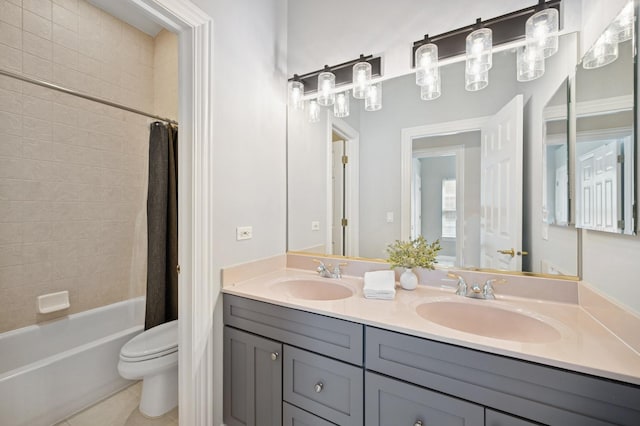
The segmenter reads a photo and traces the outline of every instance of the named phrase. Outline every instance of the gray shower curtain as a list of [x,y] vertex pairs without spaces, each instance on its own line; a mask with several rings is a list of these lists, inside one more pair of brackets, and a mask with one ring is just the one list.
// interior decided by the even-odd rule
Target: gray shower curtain
[[149,152],[149,179],[147,203],[148,254],[145,330],[178,318],[178,277],[177,273],[178,255],[177,176],[177,154],[178,128],[159,122],[153,122],[150,127]]

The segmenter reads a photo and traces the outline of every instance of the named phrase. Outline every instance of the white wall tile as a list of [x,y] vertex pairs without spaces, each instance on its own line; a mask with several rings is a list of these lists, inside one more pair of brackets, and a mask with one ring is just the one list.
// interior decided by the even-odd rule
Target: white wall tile
[[14,48],[18,49],[22,49],[22,33],[21,29],[13,25],[0,21],[0,42]]
[[22,135],[22,116],[20,115],[3,111],[0,111],[0,134],[6,134],[20,136]]
[[0,111],[12,113],[18,112],[22,111],[22,97],[16,94],[15,92],[3,89],[0,89]]
[[[51,40],[52,36],[52,24],[51,20],[26,10],[23,10],[23,30],[34,34],[40,37]],[[41,0],[33,0],[38,2]]]
[[50,21],[52,17],[52,5],[51,0],[22,0],[22,6],[25,11],[29,11],[42,17]]
[[22,157],[22,138],[19,136],[4,134],[0,136],[0,156],[7,157],[12,157],[17,158]]
[[2,59],[3,67],[9,71],[22,72],[22,51],[18,49],[12,48],[6,45],[0,43],[0,56]]
[[24,74],[41,79],[47,81],[51,81],[53,73],[52,66],[53,65],[51,61],[23,52],[23,61],[22,65]]
[[65,8],[70,11],[74,12],[76,15],[78,12],[78,0],[53,0],[53,4],[61,6]]
[[31,33],[27,32],[23,32],[23,45],[22,47],[25,53],[26,52],[44,59],[51,61],[53,57],[53,43],[49,40],[39,37]]
[[74,32],[78,32],[78,17],[77,13],[56,4],[54,4],[52,8],[52,19],[53,23],[58,24]]
[[2,21],[22,29],[22,11],[21,7],[5,0],[0,0],[0,21]]
[[61,45],[69,49],[78,51],[78,34],[62,26],[57,24],[53,24],[52,31],[52,39],[54,43]]

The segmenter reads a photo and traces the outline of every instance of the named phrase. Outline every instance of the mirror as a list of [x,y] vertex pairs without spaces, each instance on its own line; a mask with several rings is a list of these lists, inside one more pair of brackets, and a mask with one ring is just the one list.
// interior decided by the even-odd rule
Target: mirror
[[635,200],[634,195],[635,171],[634,162],[636,148],[634,130],[634,119],[635,115],[634,94],[633,2],[629,2],[613,23],[609,26],[576,67],[575,84],[576,145],[575,160],[576,226],[585,229],[616,233],[635,234]]
[[569,81],[567,77],[561,84],[543,109],[544,129],[543,180],[543,220],[547,225],[568,226],[570,222],[570,213],[569,196],[570,192],[569,165],[569,136],[568,132],[569,126],[568,116],[569,108]]
[[[559,53],[548,59],[546,75],[532,82],[521,83],[516,80],[516,49],[495,53],[488,87],[478,92],[467,92],[464,87],[464,61],[441,67],[442,97],[432,101],[422,101],[413,74],[385,80],[383,84],[383,106],[380,111],[366,112],[361,102],[351,98],[351,114],[343,119],[334,118],[332,110],[322,108],[319,123],[309,123],[304,111],[288,110],[288,250],[369,258],[386,258],[386,247],[396,239],[407,239],[420,233],[430,241],[439,237],[443,246],[438,266],[499,269],[537,273],[560,273],[571,276],[577,275],[577,238],[575,229],[565,228],[560,242],[552,231],[543,238],[540,195],[542,191],[541,182],[543,108],[576,64],[577,34],[561,36]],[[514,129],[513,163],[503,168],[497,149],[492,158],[483,158],[482,139],[497,141],[505,136],[498,131],[507,127]],[[508,234],[510,241],[487,241],[489,233],[496,237]],[[508,201],[515,210],[505,210]],[[505,173],[508,168],[513,173],[509,178]],[[544,265],[556,265],[553,270]]]

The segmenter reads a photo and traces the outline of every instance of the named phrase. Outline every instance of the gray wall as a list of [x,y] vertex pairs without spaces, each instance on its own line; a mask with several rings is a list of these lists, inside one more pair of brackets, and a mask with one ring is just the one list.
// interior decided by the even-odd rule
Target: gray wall
[[420,159],[421,165],[422,187],[422,209],[421,234],[430,242],[440,238],[441,249],[440,255],[455,256],[456,252],[456,241],[451,239],[446,240],[442,238],[442,181],[446,179],[456,179],[456,171],[455,156],[440,157],[424,158]]

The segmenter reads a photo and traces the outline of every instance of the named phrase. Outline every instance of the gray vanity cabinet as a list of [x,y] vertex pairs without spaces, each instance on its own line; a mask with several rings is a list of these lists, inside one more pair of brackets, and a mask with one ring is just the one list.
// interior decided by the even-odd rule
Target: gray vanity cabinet
[[229,426],[267,426],[280,425],[282,421],[282,362],[281,358],[282,344],[258,336],[225,326],[224,333],[224,421]]
[[484,407],[393,379],[371,372],[366,372],[366,387],[366,426],[395,426],[399,425],[416,426],[436,425],[441,426],[484,426]]
[[535,423],[502,413],[489,409],[485,409],[485,426],[535,426],[541,425],[539,423]]
[[283,419],[282,426],[335,426],[335,424],[324,420],[308,412],[298,408],[286,402],[283,402]]

